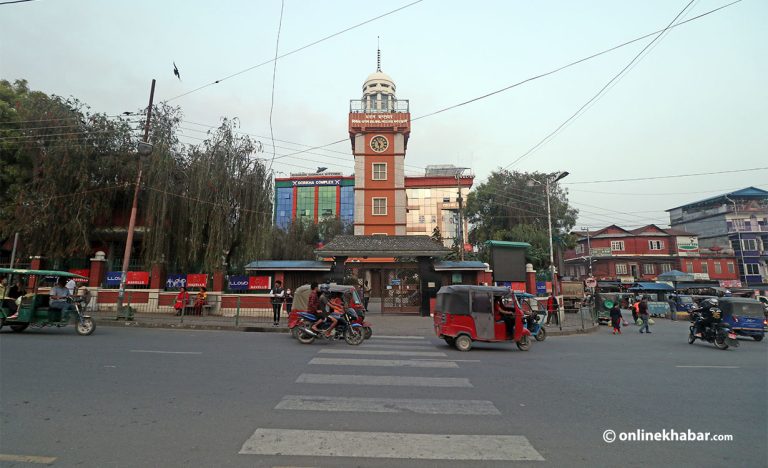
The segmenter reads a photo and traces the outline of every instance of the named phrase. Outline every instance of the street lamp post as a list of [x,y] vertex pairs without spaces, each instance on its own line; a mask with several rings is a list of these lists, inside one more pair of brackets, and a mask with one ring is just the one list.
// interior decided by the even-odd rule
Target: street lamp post
[[[733,222],[734,229],[736,230],[739,244],[739,248],[742,266],[741,270],[744,274],[744,287],[748,287],[749,283],[747,276],[746,265],[744,259],[744,245],[741,237],[740,230],[737,224],[736,219],[734,219]],[[732,203],[734,208],[734,215],[738,218],[738,212],[736,202],[728,196],[726,194],[725,199]]]
[[[555,296],[557,292],[556,287],[556,270],[554,262],[554,256],[553,241],[550,199],[550,184],[555,183],[569,175],[569,172],[565,171],[553,174],[554,177],[551,181],[549,176],[545,178],[544,184],[534,179],[531,181],[540,185],[544,185],[546,193],[547,208],[548,230],[550,257],[550,275],[552,287],[552,294]],[[559,316],[559,310],[558,312],[558,322],[560,323],[560,327],[562,330],[562,323]]]

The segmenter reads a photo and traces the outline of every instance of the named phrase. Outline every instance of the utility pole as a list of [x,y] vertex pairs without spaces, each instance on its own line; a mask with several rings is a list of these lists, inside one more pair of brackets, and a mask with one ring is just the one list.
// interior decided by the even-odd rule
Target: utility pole
[[582,227],[582,228],[586,233],[587,241],[588,259],[589,277],[593,277],[592,266],[592,261],[591,248],[590,237],[589,226]]
[[133,239],[137,214],[138,197],[139,193],[142,174],[142,156],[150,154],[152,150],[152,146],[148,143],[151,117],[156,80],[152,78],[147,116],[145,124],[144,141],[139,143],[138,151],[137,172],[137,178],[135,184],[133,200],[128,229],[124,254],[123,259],[120,284],[117,302],[117,313],[119,318],[121,312],[125,293],[126,280],[132,248]]
[[[739,248],[742,266],[741,270],[744,274],[744,288],[749,286],[747,275],[746,266],[744,259],[744,247],[740,233],[740,229],[737,224],[736,219],[734,219],[732,224],[736,230],[739,243]],[[734,210],[734,215],[738,218],[738,212],[736,202],[732,199],[726,195],[725,198],[733,204]]]
[[464,241],[463,218],[462,213],[463,205],[463,201],[460,183],[461,172],[462,173],[464,169],[462,168],[461,170],[456,172],[457,187],[458,195],[457,202],[458,200],[458,225],[460,244],[460,260],[464,262]]

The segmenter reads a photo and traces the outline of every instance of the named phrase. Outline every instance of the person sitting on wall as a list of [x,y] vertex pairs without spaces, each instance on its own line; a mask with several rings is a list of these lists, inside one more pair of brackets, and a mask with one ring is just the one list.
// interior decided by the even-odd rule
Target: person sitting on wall
[[195,315],[202,315],[202,310],[203,306],[207,304],[207,290],[205,287],[201,287],[196,296],[194,307],[194,311]]

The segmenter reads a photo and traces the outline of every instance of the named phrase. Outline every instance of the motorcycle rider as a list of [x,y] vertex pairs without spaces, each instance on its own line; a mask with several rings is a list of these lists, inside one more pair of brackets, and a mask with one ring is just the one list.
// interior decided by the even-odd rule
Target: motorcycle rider
[[707,327],[711,327],[715,323],[721,322],[721,318],[719,313],[712,310],[718,307],[718,299],[710,298],[702,301],[699,308],[693,310],[692,312],[700,314],[694,325],[695,335],[698,338],[702,338],[703,334]]

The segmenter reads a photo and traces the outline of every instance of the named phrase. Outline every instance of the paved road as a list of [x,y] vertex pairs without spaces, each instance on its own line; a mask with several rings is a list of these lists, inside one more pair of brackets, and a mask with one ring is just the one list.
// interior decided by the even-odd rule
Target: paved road
[[[31,466],[35,463],[13,462],[14,456],[52,457],[54,466],[142,467],[147,466],[451,467],[562,466],[764,466],[766,461],[767,411],[766,344],[743,340],[737,350],[719,351],[709,344],[686,344],[686,323],[659,321],[652,335],[641,335],[630,325],[622,336],[612,336],[606,327],[593,335],[553,337],[524,353],[509,345],[479,345],[463,354],[427,334],[420,337],[376,336],[358,348],[339,342],[302,345],[280,334],[100,327],[91,337],[78,337],[71,329],[0,333],[0,466]],[[675,430],[734,435],[731,442],[603,442],[602,434],[610,428],[618,432]]]

